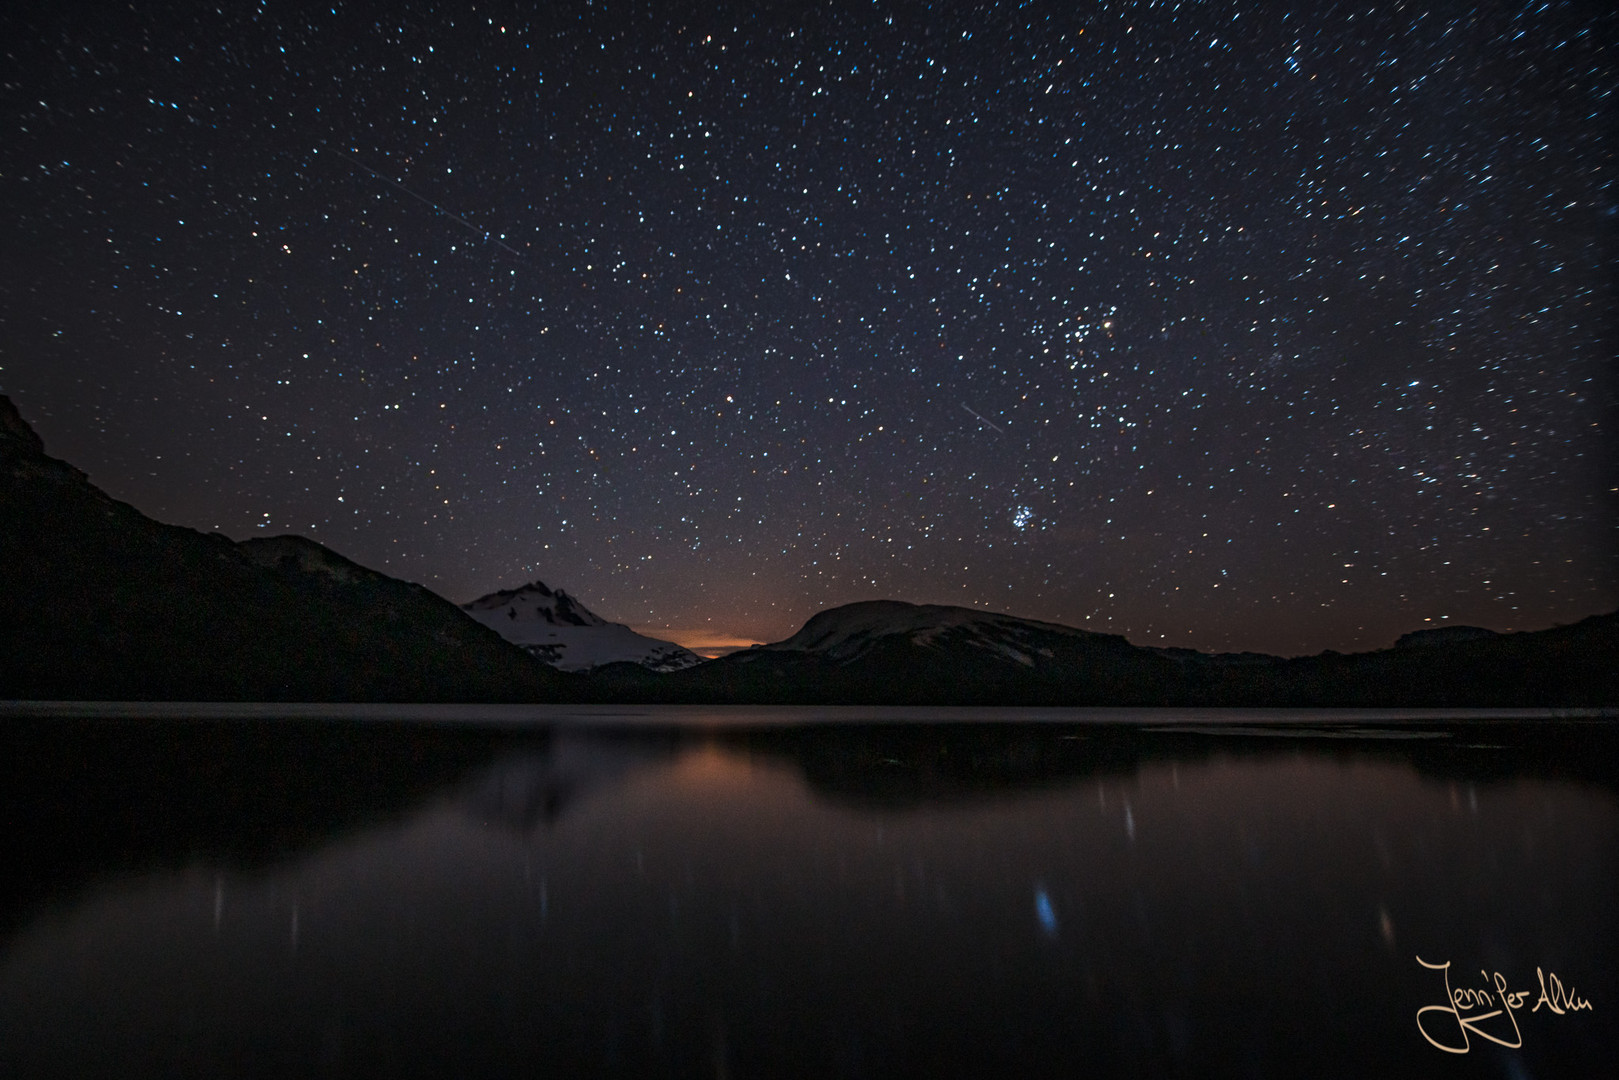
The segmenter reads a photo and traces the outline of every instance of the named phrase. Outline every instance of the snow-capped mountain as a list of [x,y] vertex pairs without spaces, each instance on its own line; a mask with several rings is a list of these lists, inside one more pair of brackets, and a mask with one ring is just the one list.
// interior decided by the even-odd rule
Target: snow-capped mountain
[[800,704],[1079,704],[1152,701],[1163,675],[1174,675],[1174,663],[1121,637],[966,608],[872,600],[822,611],[786,640],[738,652],[655,682],[626,686],[626,691],[672,701]]
[[944,605],[917,605],[903,602],[880,600],[854,603],[820,612],[788,639],[760,647],[767,650],[816,653],[842,665],[859,659],[885,639],[907,639],[912,646],[928,648],[946,635],[959,644],[978,649],[1026,667],[1034,666],[1038,657],[1051,658],[1052,651],[1045,642],[1035,640],[1046,635],[1101,641],[1106,636],[1073,628],[984,611]]
[[631,662],[657,672],[676,671],[702,662],[703,658],[677,644],[639,634],[624,625],[603,620],[561,589],[554,591],[538,581],[514,590],[500,590],[461,605],[466,614],[548,664],[565,671],[584,671],[614,662]]

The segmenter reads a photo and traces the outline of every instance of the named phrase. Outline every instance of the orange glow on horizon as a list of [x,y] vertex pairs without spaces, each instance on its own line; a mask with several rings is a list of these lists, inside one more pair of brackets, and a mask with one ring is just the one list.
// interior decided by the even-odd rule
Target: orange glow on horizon
[[717,632],[711,629],[701,628],[682,629],[678,628],[632,627],[638,633],[676,643],[703,657],[710,659],[763,643],[758,639]]

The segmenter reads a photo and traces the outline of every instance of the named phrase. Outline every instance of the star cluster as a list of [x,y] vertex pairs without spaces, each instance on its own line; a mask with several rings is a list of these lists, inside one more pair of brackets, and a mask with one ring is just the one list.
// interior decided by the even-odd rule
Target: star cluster
[[154,517],[238,536],[296,531],[458,600],[539,577],[608,616],[697,646],[779,639],[821,607],[879,597],[972,605],[1127,635],[1139,643],[1288,652],[1381,647],[1405,629],[1448,621],[1531,629],[1619,606],[1615,551],[1615,15],[1594,4],[866,3],[691,5],[597,1],[544,5],[140,5],[88,19],[59,4],[4,15],[0,158],[0,381],[57,453]]

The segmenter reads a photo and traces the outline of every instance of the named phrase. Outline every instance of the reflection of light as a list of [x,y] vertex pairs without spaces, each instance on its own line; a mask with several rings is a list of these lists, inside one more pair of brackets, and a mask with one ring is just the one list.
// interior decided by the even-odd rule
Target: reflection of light
[[1058,929],[1058,922],[1048,894],[1044,888],[1037,886],[1034,893],[1035,911],[1043,931],[1048,936],[1055,936]]
[[670,766],[667,774],[668,780],[682,787],[689,786],[708,791],[724,788],[745,788],[757,785],[759,780],[752,764],[746,756],[731,752],[714,745],[705,745],[682,752]]

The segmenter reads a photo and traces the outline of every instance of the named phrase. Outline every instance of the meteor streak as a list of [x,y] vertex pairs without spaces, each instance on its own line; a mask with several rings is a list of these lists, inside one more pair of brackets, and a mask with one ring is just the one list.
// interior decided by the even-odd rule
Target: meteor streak
[[962,408],[981,422],[1002,435],[1006,434],[1003,429],[973,409],[963,401],[961,404]]
[[351,155],[334,148],[328,148],[357,167],[430,207],[440,214],[453,220],[477,235],[515,255],[521,256],[523,253],[513,248],[486,230],[480,229],[464,218],[446,209],[402,184],[371,168]]

